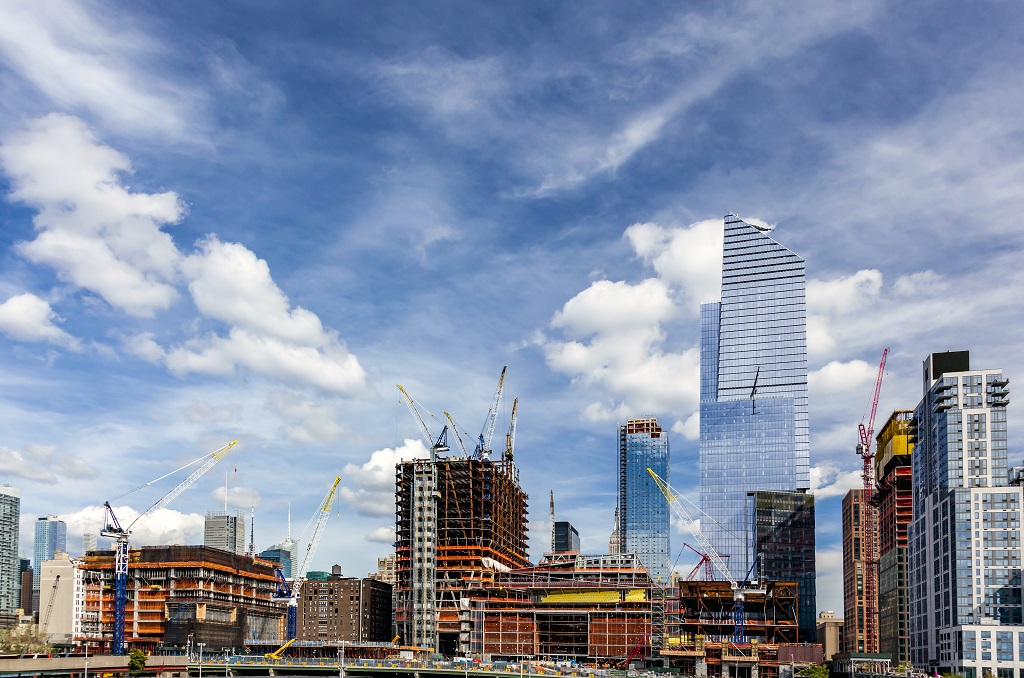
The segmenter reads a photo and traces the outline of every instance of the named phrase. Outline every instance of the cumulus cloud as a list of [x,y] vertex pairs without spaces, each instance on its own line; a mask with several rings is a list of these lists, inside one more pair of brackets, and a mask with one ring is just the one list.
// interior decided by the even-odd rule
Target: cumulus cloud
[[835,463],[831,462],[826,462],[811,467],[810,471],[811,479],[811,491],[818,501],[831,497],[840,497],[845,495],[849,490],[863,487],[863,479],[860,470],[844,470]]
[[872,382],[875,378],[877,373],[877,367],[873,367],[863,360],[853,360],[848,362],[832,361],[817,370],[808,373],[808,383],[811,394],[816,397],[857,390],[864,384]]
[[627,228],[625,235],[638,255],[652,266],[662,280],[679,287],[685,302],[683,306],[686,311],[697,313],[700,303],[717,300],[721,292],[722,253],[724,232],[721,218],[695,222],[686,228],[665,228],[653,223],[638,223]]
[[395,466],[405,460],[429,458],[429,452],[422,441],[413,439],[405,439],[401,446],[394,449],[390,448],[374,451],[367,462],[361,465],[347,464],[343,470],[342,477],[345,484],[340,489],[340,497],[350,504],[362,515],[377,517],[394,514]]
[[77,351],[81,349],[81,342],[56,325],[61,320],[52,309],[48,302],[30,293],[26,293],[12,297],[0,304],[0,331],[19,341],[32,342],[45,342],[65,347]]
[[850,275],[827,280],[813,279],[807,281],[807,321],[808,351],[813,356],[826,356],[832,353],[838,344],[839,337],[834,326],[840,318],[846,317],[865,308],[869,304],[877,301],[882,290],[882,273],[875,269],[865,269]]
[[260,506],[261,498],[259,491],[253,488],[239,487],[232,487],[229,485],[226,492],[223,486],[215,488],[209,495],[211,500],[219,505],[225,504],[225,495],[227,498],[227,506],[242,509],[252,508]]
[[[182,545],[202,543],[205,520],[204,516],[196,513],[184,513],[164,507],[155,511],[132,527],[131,543],[136,546],[147,545]],[[98,533],[104,524],[104,506],[88,506],[76,512],[59,516],[68,526],[68,534],[81,534],[85,532]],[[132,524],[139,516],[138,511],[128,506],[114,506],[113,511],[121,525],[125,527]]]
[[[11,198],[35,208],[36,239],[19,244],[19,252],[31,262],[52,267],[61,279],[98,295],[113,307],[133,316],[150,317],[169,308],[179,294],[176,284],[186,283],[197,309],[205,318],[226,325],[226,331],[201,333],[173,346],[164,347],[153,332],[142,332],[124,341],[126,351],[150,362],[163,365],[179,376],[191,373],[230,375],[241,369],[287,383],[343,394],[357,393],[365,387],[365,372],[356,357],[350,353],[336,331],[325,329],[315,313],[292,304],[272,279],[267,263],[241,244],[222,242],[212,234],[198,243],[194,253],[184,257],[162,227],[178,222],[185,214],[184,203],[172,192],[152,194],[131,191],[121,180],[132,169],[126,156],[99,142],[83,122],[73,117],[55,114],[30,122],[25,130],[10,137],[0,150],[0,164],[12,180]],[[77,342],[55,325],[57,317],[43,300],[23,295],[0,306],[0,331],[77,348]]]
[[97,472],[83,459],[74,455],[58,454],[54,445],[30,445],[21,450],[16,450],[0,445],[0,474],[8,474],[28,480],[46,483],[56,483],[60,477],[69,478],[94,478]]
[[175,223],[184,215],[184,206],[173,192],[154,194],[132,192],[119,181],[122,174],[132,171],[127,157],[100,143],[80,119],[55,113],[30,122],[26,129],[9,137],[0,150],[0,163],[13,182],[12,198],[38,210],[33,222],[38,234],[34,240],[20,243],[19,252],[32,262],[51,266],[61,279],[99,295],[111,305],[133,315],[150,318],[155,311],[167,309],[178,294],[172,284],[179,255],[169,235],[160,230],[162,225]]

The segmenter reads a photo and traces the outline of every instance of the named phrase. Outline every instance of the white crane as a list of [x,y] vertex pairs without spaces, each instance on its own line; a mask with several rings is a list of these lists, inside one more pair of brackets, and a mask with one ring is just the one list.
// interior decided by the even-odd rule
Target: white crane
[[502,370],[496,391],[482,429],[475,452],[475,457],[486,459],[490,457],[492,440],[495,428],[498,411],[502,397],[504,381],[507,369],[507,364]]

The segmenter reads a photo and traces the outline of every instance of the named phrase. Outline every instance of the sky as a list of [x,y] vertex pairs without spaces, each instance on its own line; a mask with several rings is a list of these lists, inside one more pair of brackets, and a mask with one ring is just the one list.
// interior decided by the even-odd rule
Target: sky
[[[616,426],[630,416],[656,416],[670,434],[672,485],[697,499],[698,304],[719,298],[723,214],[774,225],[774,237],[807,260],[812,479],[817,499],[818,609],[842,611],[840,501],[859,481],[857,426],[866,416],[883,347],[890,349],[877,420],[919,402],[921,361],[932,351],[970,349],[972,366],[1022,374],[1024,228],[1011,222],[1024,208],[1024,77],[1020,3],[671,3],[72,2],[7,1],[0,6],[0,477],[22,495],[21,545],[30,555],[35,518],[53,513],[68,522],[69,552],[101,527],[104,500],[128,523],[174,485],[175,476],[122,495],[238,438],[227,458],[169,506],[135,525],[133,544],[201,543],[204,512],[225,507],[254,516],[256,548],[264,549],[287,535],[299,536],[337,475],[340,493],[312,567],[366,576],[394,539],[394,462],[426,454],[421,434],[394,387],[400,383],[418,401],[434,436],[448,410],[466,438],[480,433],[503,365],[509,367],[495,438],[504,439],[513,398],[519,398],[516,458],[530,502],[531,558],[540,558],[549,536],[548,495],[554,491],[557,517],[578,527],[585,552],[605,552],[615,506]],[[684,524],[675,524],[671,559],[685,573],[695,564]],[[1009,406],[1011,464],[1022,457],[1020,416]]]

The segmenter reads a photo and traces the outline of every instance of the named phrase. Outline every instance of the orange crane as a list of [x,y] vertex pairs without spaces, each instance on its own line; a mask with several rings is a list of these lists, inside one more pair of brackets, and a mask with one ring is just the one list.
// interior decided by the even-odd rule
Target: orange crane
[[866,652],[878,652],[877,637],[878,626],[877,603],[877,528],[872,500],[874,492],[874,480],[873,459],[875,452],[872,446],[872,441],[880,391],[889,349],[885,348],[882,353],[867,424],[862,421],[858,426],[858,442],[855,452],[862,458],[863,502],[864,509],[862,513],[863,549],[862,556],[864,564],[864,604],[865,620],[864,635]]

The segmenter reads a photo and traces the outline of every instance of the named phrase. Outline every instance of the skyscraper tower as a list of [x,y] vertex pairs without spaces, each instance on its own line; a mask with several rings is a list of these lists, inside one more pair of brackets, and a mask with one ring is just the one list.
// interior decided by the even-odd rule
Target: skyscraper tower
[[669,470],[669,440],[654,417],[639,419],[629,419],[619,430],[618,537],[622,553],[637,553],[653,580],[663,586],[668,584],[670,571],[669,550],[669,506],[647,471],[648,467],[667,481]]
[[[700,494],[702,511],[712,519],[701,521],[701,527],[738,580],[744,577],[754,561],[754,537],[745,503],[748,493],[759,491],[805,492],[810,486],[808,420],[805,261],[769,235],[769,229],[744,222],[733,214],[725,217],[721,301],[701,305],[700,412]],[[812,592],[800,591],[802,600]]]
[[43,561],[52,560],[58,551],[67,552],[66,542],[67,528],[66,524],[57,517],[52,515],[38,518],[35,525],[34,553],[33,566],[33,609],[38,611],[40,578]]
[[208,511],[205,516],[204,527],[204,545],[239,554],[245,553],[246,535],[246,523],[244,511],[239,510],[233,516],[227,511]]
[[0,490],[0,613],[13,613],[18,609],[20,600],[21,563],[18,552],[20,508],[20,496],[17,489],[9,485],[1,485]]

